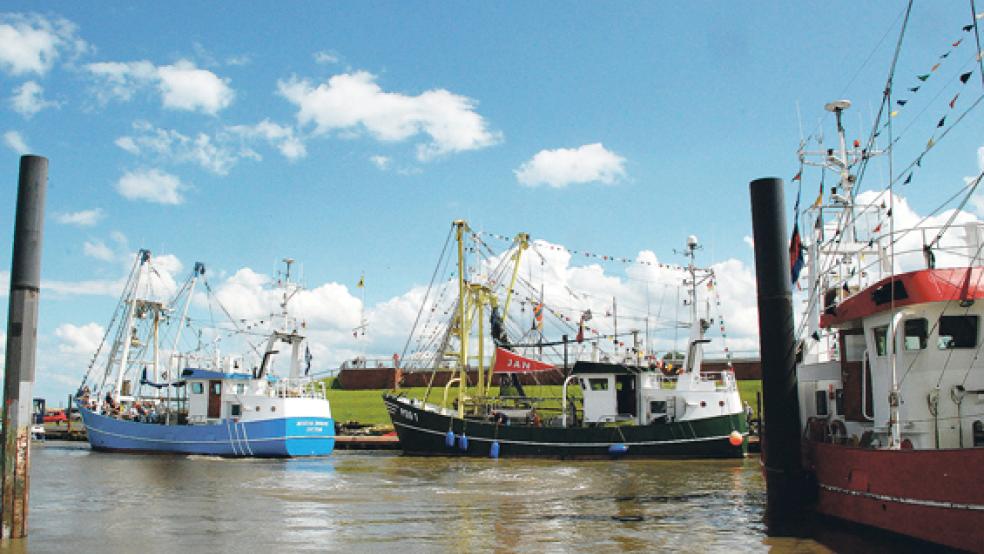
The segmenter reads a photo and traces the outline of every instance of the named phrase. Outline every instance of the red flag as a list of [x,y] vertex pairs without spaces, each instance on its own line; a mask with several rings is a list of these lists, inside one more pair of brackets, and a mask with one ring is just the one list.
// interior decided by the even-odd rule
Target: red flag
[[959,96],[959,94],[958,92],[949,103],[950,108],[953,109],[955,106],[955,104]]
[[801,180],[802,172],[803,171],[799,171],[792,179],[792,181],[797,181]]
[[523,373],[543,371],[554,369],[554,365],[521,356],[503,348],[496,348],[495,363],[493,370],[494,373]]
[[877,233],[881,231],[881,223],[879,223],[873,230],[874,233]]

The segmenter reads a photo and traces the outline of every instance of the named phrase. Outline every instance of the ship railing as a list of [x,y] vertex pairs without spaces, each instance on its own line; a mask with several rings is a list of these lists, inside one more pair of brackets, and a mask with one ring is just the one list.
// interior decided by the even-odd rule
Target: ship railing
[[702,378],[708,381],[714,381],[716,390],[719,391],[729,392],[737,390],[737,380],[733,370],[728,369],[728,370],[717,371],[701,372]]
[[314,380],[304,377],[302,378],[283,378],[278,380],[274,385],[272,391],[274,396],[280,398],[299,398],[326,399],[326,388],[324,380]]

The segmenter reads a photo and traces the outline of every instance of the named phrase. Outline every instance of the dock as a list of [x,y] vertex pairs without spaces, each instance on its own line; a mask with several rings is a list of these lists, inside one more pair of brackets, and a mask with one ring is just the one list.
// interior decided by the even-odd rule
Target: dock
[[395,435],[383,435],[379,436],[359,435],[340,435],[335,437],[335,448],[341,450],[400,450],[399,438]]

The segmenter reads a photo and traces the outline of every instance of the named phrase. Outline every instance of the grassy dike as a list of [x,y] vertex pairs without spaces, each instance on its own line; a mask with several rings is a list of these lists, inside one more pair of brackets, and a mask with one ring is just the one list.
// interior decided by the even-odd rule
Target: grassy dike
[[[332,379],[326,379],[327,395],[330,402],[333,416],[337,423],[353,421],[375,426],[391,426],[390,421],[381,398],[385,390],[381,389],[359,390],[343,390],[330,388]],[[756,406],[756,393],[761,392],[761,380],[744,380],[738,381],[740,397],[752,406]],[[561,397],[561,386],[526,386],[527,395],[535,397]],[[440,403],[443,399],[444,389],[434,387],[428,401]],[[401,389],[409,396],[415,398],[423,398],[426,388]],[[457,386],[451,386],[448,402],[451,403],[457,396]],[[570,387],[571,396],[580,397],[580,389],[576,387]]]

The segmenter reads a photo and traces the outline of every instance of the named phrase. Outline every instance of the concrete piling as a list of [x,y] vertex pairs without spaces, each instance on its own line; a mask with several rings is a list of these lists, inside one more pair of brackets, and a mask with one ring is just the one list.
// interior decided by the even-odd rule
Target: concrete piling
[[38,310],[40,290],[40,268],[43,222],[43,213],[48,171],[48,160],[42,156],[21,156],[15,221],[6,344],[3,415],[3,454],[0,463],[0,539],[24,538],[27,534],[29,488],[30,434],[34,384]]

